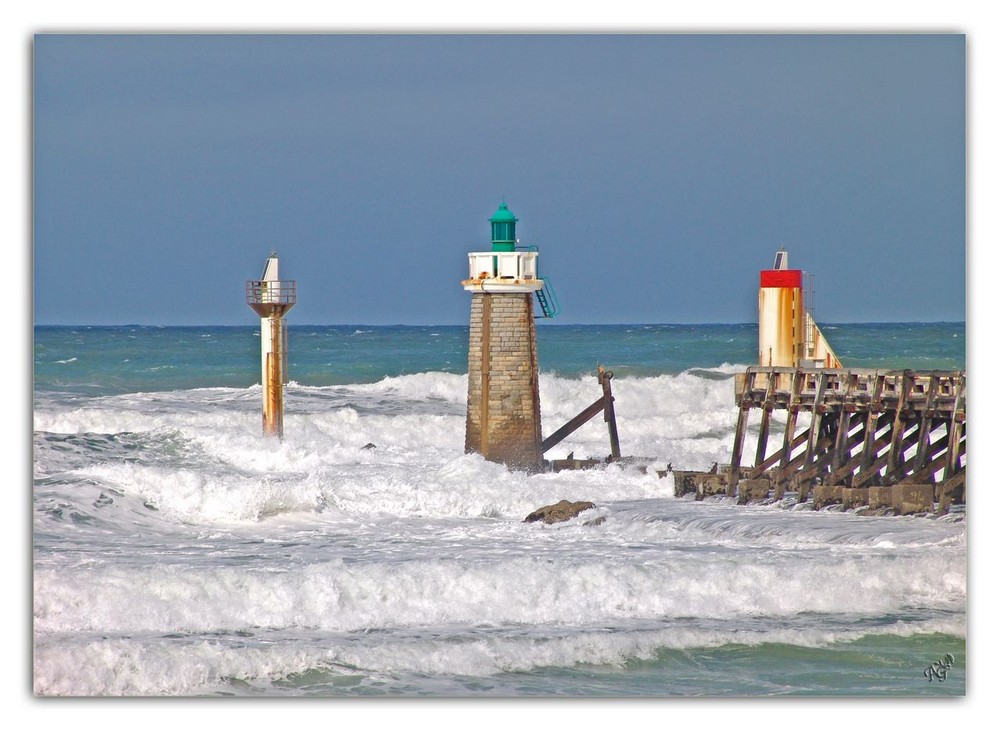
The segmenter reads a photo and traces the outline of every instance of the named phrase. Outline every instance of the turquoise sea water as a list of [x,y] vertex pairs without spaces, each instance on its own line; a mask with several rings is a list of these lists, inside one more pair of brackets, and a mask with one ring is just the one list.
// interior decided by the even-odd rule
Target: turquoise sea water
[[[99,393],[117,393],[209,387],[246,387],[258,382],[259,327],[44,327],[35,327],[35,389]],[[757,347],[757,325],[666,325],[538,326],[540,370],[566,378],[593,372],[599,362],[622,376],[674,375],[692,368],[710,368],[725,364],[750,364]],[[467,328],[459,326],[310,326],[289,324],[289,366],[291,378],[302,385],[317,386],[375,382],[383,378],[425,372],[464,373],[467,369]],[[846,366],[869,368],[964,369],[967,354],[964,323],[826,325],[823,330]]]
[[[463,327],[306,326],[291,322],[284,440],[260,436],[259,335],[256,327],[36,327],[34,346],[34,689],[39,695],[376,696],[934,696],[966,693],[966,523],[961,512],[940,518],[874,517],[787,503],[740,506],[724,498],[700,502],[673,498],[672,475],[662,479],[631,466],[528,476],[463,453],[468,329]],[[757,352],[754,325],[542,326],[538,329],[543,431],[550,434],[600,394],[593,372],[598,362],[612,371],[622,451],[659,467],[702,469],[729,459],[735,427],[733,380]],[[826,324],[824,334],[848,367],[964,369],[966,337],[964,324]],[[601,525],[525,523],[530,510],[563,499],[594,501]],[[607,432],[599,418],[556,448],[582,457],[607,455]],[[948,656],[951,666],[942,677],[924,672]]]

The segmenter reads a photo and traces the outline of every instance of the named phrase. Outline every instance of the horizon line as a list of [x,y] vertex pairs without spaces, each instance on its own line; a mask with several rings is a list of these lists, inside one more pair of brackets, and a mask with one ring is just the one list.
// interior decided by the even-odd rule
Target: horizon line
[[[163,324],[123,323],[119,324],[97,323],[33,323],[32,327],[100,327],[115,328],[138,327],[164,328],[231,327],[258,327],[256,323],[234,324],[206,323],[194,324]],[[575,322],[562,323],[546,322],[541,318],[535,318],[539,322],[544,322],[544,326],[591,326],[595,327],[606,326],[734,326],[757,325],[757,322]],[[286,319],[287,327],[459,327],[468,328],[469,324],[455,323],[414,324],[402,323],[377,324],[361,322],[331,323],[294,323]],[[876,320],[836,321],[816,322],[821,326],[888,324],[908,325],[917,324],[968,324],[968,320],[942,320]]]

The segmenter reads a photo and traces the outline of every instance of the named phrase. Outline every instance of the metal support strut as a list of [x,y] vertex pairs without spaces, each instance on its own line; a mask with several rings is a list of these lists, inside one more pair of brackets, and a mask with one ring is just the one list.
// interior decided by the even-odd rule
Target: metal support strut
[[611,454],[608,459],[609,462],[621,460],[619,440],[613,403],[614,399],[611,387],[613,372],[604,370],[602,366],[598,366],[598,379],[601,384],[603,392],[600,398],[586,408],[547,438],[542,443],[541,450],[543,454],[566,438],[599,413],[604,412],[604,419],[608,425],[611,448]]

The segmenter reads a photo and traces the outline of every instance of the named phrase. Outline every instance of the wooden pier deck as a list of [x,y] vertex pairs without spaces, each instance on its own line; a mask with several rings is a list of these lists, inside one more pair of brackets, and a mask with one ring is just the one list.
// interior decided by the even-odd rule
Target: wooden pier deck
[[[740,502],[767,498],[782,499],[789,491],[797,494],[800,503],[812,497],[816,509],[832,504],[869,507],[902,514],[949,511],[952,504],[965,504],[966,440],[966,376],[964,371],[935,371],[753,367],[735,378],[735,395],[739,413],[730,466],[719,474],[675,473],[675,494],[695,491],[698,499],[715,492],[739,497]],[[743,465],[750,413],[757,408],[761,413],[752,466]],[[774,411],[785,411],[785,425],[779,432],[771,427]]]

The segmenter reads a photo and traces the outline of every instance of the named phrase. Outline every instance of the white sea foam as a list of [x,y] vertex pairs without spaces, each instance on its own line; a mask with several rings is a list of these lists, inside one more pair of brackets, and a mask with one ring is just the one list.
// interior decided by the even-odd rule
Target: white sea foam
[[[43,632],[96,632],[113,623],[118,632],[179,632],[248,631],[266,627],[350,631],[456,624],[487,625],[545,624],[570,625],[641,619],[686,618],[737,619],[748,616],[791,617],[804,613],[878,615],[922,608],[952,610],[964,604],[964,563],[949,550],[889,559],[859,554],[836,561],[820,559],[808,562],[792,550],[758,557],[737,551],[673,553],[657,549],[639,558],[620,547],[618,556],[597,554],[585,560],[524,556],[511,536],[510,554],[466,558],[456,549],[452,557],[431,557],[412,545],[405,559],[383,550],[379,560],[335,559],[315,563],[261,566],[248,559],[243,565],[193,569],[189,564],[149,565],[141,572],[128,565],[98,566],[69,574],[57,568],[39,568],[35,573],[36,630]],[[281,554],[264,546],[260,552]]]
[[[965,524],[909,518],[876,518],[673,499],[673,480],[629,466],[528,475],[463,452],[467,376],[444,373],[424,373],[343,386],[288,385],[284,439],[260,436],[260,388],[215,388],[73,400],[42,394],[35,403],[36,535],[53,535],[59,550],[36,549],[34,578],[35,690],[42,694],[178,694],[216,691],[232,679],[267,685],[293,674],[483,676],[584,663],[611,666],[653,658],[659,650],[774,642],[813,647],[867,636],[939,632],[965,635]],[[729,459],[735,419],[731,365],[707,375],[697,372],[613,380],[622,451],[679,468],[704,468]],[[541,374],[543,432],[549,434],[601,396],[594,377],[573,379]],[[609,454],[607,426],[597,417],[558,446],[549,456]],[[561,499],[593,501],[596,507],[563,524],[523,523],[529,511]]]
[[332,684],[340,677],[383,677],[383,683],[391,678],[411,675],[486,677],[504,672],[525,672],[544,667],[573,667],[581,664],[623,668],[628,662],[653,660],[661,650],[684,650],[732,645],[759,646],[771,642],[814,648],[855,641],[865,636],[903,637],[936,633],[965,634],[963,619],[933,619],[920,622],[901,622],[862,629],[774,628],[753,630],[689,625],[619,632],[596,629],[540,635],[513,631],[506,636],[485,632],[437,638],[431,630],[422,635],[376,634],[323,635],[296,643],[221,635],[209,638],[143,637],[97,639],[85,636],[73,641],[39,641],[35,647],[35,692],[45,695],[174,695],[214,691],[232,692],[231,680],[252,684],[268,684],[300,673],[321,670]]

